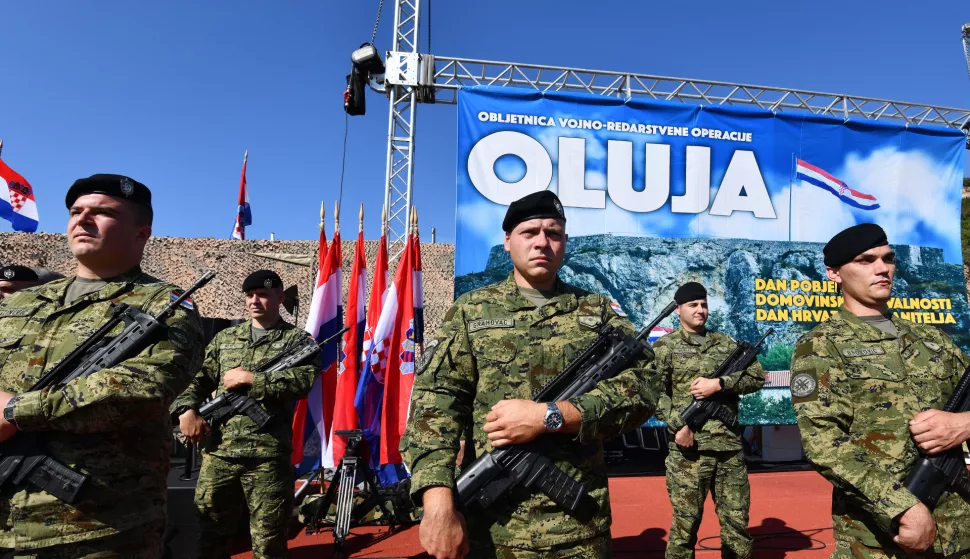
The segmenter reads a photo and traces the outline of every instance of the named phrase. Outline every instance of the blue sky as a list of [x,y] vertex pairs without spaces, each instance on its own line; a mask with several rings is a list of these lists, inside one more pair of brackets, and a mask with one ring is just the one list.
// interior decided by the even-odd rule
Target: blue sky
[[[254,221],[247,238],[315,239],[319,201],[327,201],[329,232],[340,176],[344,121],[341,99],[351,51],[371,36],[378,0],[353,2],[224,0],[164,2],[41,0],[0,3],[2,74],[0,86],[0,128],[4,161],[31,181],[37,193],[42,232],[62,232],[67,216],[62,197],[75,178],[101,172],[125,173],[149,185],[155,193],[155,235],[227,238],[231,231],[243,152],[250,150],[249,179]],[[912,2],[886,0],[874,11],[867,3],[821,0],[810,3],[746,2],[745,7],[713,0],[683,3],[558,0],[459,2],[433,1],[433,53],[451,56],[617,70],[838,92],[958,107],[970,107],[970,87],[959,39],[960,25],[970,21],[970,7],[965,0],[941,0],[912,20]],[[424,239],[435,226],[441,243],[454,241],[456,109],[449,105],[419,107],[415,193]],[[370,92],[366,117],[351,117],[343,198],[343,236],[355,233],[357,206],[366,203],[366,238],[378,237],[386,152],[387,99]],[[389,47],[394,1],[387,0],[376,45],[382,51]]]

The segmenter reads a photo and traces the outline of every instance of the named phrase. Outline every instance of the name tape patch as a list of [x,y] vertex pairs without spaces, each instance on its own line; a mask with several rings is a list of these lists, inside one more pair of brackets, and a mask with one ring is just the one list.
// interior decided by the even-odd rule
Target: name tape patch
[[885,350],[881,347],[871,347],[869,348],[850,348],[841,350],[842,356],[849,358],[878,355],[885,355]]
[[467,331],[470,333],[485,329],[500,328],[513,328],[515,324],[515,320],[512,318],[503,318],[499,319],[482,319],[470,321],[467,324]]

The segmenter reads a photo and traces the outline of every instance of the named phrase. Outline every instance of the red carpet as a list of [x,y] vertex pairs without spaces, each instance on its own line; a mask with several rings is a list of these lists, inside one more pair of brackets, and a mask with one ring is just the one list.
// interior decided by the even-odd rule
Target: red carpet
[[[831,485],[814,472],[795,472],[750,474],[752,500],[750,528],[755,539],[755,559],[819,559],[828,557],[832,551],[831,515]],[[610,485],[614,523],[612,529],[615,555],[619,559],[662,557],[671,520],[671,511],[663,476],[611,478]],[[428,557],[421,552],[416,526],[391,534],[384,527],[354,529],[345,547],[348,556],[375,559]],[[324,559],[332,557],[333,540],[328,532],[314,537],[301,535],[290,542],[290,559]],[[700,531],[700,546],[719,547],[718,526],[712,501],[708,498]],[[719,552],[699,549],[697,555],[700,559],[719,557]],[[253,557],[251,552],[233,556],[240,559]]]

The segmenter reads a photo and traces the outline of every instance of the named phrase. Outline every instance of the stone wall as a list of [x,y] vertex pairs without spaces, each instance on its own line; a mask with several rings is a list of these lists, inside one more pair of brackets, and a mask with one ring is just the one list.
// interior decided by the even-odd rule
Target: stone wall
[[[208,269],[215,270],[217,277],[193,297],[205,317],[244,318],[244,298],[240,290],[244,278],[252,271],[262,268],[274,270],[280,275],[286,286],[298,285],[300,296],[298,324],[302,326],[305,322],[315,276],[317,241],[254,241],[161,237],[153,237],[147,246],[142,267],[148,273],[186,288]],[[0,233],[0,264],[19,264],[31,266],[43,266],[67,275],[73,273],[74,263],[63,234]],[[439,325],[453,298],[454,246],[449,244],[424,244],[421,249],[424,281],[426,336],[430,336]],[[342,242],[344,302],[346,297],[356,240]],[[312,267],[275,261],[251,253],[268,253],[294,256],[312,260]],[[367,287],[369,296],[378,241],[364,241],[368,271]],[[390,251],[392,255],[397,251],[392,245]]]

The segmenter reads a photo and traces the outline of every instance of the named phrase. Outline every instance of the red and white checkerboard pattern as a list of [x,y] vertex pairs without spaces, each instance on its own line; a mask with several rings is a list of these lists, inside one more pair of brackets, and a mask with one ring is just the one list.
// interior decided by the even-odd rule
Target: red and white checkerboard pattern
[[28,199],[28,198],[18,191],[12,189],[8,189],[9,195],[9,200],[12,207],[15,212],[19,212]]

